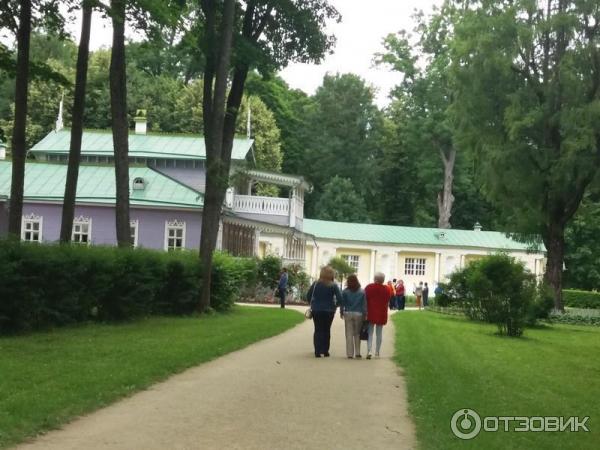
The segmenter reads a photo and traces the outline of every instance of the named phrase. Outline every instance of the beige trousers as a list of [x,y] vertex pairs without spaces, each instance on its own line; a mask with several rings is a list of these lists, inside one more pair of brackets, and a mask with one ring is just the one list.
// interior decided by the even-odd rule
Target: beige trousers
[[363,314],[355,312],[344,312],[346,344],[346,350],[348,358],[360,355],[360,333],[363,321]]

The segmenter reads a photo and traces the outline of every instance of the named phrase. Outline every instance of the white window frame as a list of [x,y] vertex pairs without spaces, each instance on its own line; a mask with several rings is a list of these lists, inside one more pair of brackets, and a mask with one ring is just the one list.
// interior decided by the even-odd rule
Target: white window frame
[[[89,217],[78,216],[80,217],[75,218],[73,222],[73,226],[71,239],[72,243],[86,245],[90,245],[92,240],[92,219]],[[82,242],[75,239],[76,234],[75,230],[76,225],[82,226],[83,225],[87,225],[88,229],[87,234],[87,242]],[[81,236],[86,233],[79,232],[77,235]]]
[[426,258],[420,258],[410,257],[405,259],[405,263],[404,274],[407,275],[421,276],[425,276],[426,272]]
[[360,255],[350,254],[343,254],[342,257],[346,262],[349,265],[358,273],[360,265]]
[[139,233],[139,222],[136,218],[135,220],[130,220],[130,235],[131,233],[131,228],[133,228],[133,233],[131,237],[133,246],[135,249],[138,245]]
[[[35,215],[34,213],[30,213],[30,214],[22,216],[21,237],[21,241],[34,242],[42,242],[43,236],[43,217]],[[33,233],[36,231],[32,229],[28,230],[27,227],[28,224],[35,224],[36,222],[38,225],[38,231],[37,229],[38,236],[38,240],[29,239],[25,239],[26,232]]]
[[[164,251],[170,251],[181,250],[185,249],[186,239],[186,221],[180,221],[176,219],[165,222],[164,245]],[[182,241],[181,248],[174,247],[170,249],[169,244],[169,238],[170,240],[169,231],[171,230],[182,230],[182,235],[181,239]]]

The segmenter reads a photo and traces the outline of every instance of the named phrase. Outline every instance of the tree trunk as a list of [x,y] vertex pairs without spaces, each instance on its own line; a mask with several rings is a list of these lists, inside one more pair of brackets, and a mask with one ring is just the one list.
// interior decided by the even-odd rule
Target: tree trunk
[[438,228],[447,229],[451,228],[450,217],[451,219],[453,203],[455,199],[452,192],[453,191],[454,169],[456,157],[456,149],[452,148],[447,156],[441,149],[440,152],[441,157],[444,167],[444,176],[443,189],[438,194],[437,202],[438,204]]
[[71,240],[75,206],[81,150],[85,103],[87,75],[89,55],[89,47],[92,13],[92,8],[90,3],[85,0],[82,3],[82,22],[81,37],[79,46],[76,73],[76,79],[72,119],[70,148],[64,199],[63,203],[60,239],[61,243],[67,243]]
[[544,280],[552,289],[554,294],[555,310],[564,311],[564,306],[562,300],[562,287],[563,267],[565,248],[565,225],[551,220],[548,229],[547,236],[543,236],[547,252],[547,260],[546,271],[544,276]]
[[26,148],[26,129],[28,98],[29,64],[29,55],[31,31],[31,0],[20,0],[19,25],[17,35],[17,52],[15,102],[14,126],[11,145],[12,159],[12,173],[8,230],[11,235],[19,238],[21,234],[25,172]]
[[113,30],[113,38],[110,68],[110,87],[112,126],[115,166],[116,190],[116,234],[119,247],[131,247],[131,241],[129,207],[129,181],[128,138],[129,128],[127,112],[126,70],[125,57],[125,0],[111,0],[111,7]]
[[[207,31],[208,37],[207,42],[220,42],[217,55],[214,55],[215,47],[207,49],[212,55],[207,57],[207,67],[205,71],[205,96],[211,94],[211,98],[204,98],[204,110],[205,124],[209,124],[209,128],[205,130],[205,138],[207,158],[207,165],[206,186],[203,211],[200,250],[200,256],[202,268],[202,287],[199,310],[205,312],[210,306],[212,264],[213,256],[216,246],[222,206],[228,184],[229,172],[227,153],[231,151],[231,147],[223,146],[228,137],[224,135],[225,115],[225,105],[227,93],[227,86],[233,39],[233,26],[235,10],[235,0],[225,0],[223,10],[220,36],[219,40],[215,39],[216,30],[214,26],[215,8],[215,2],[211,2],[212,14],[207,14]],[[214,91],[211,87],[214,75]]]

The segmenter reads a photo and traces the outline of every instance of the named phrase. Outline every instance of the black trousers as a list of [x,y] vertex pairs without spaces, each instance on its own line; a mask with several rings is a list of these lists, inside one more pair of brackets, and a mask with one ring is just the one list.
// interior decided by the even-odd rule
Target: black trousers
[[313,320],[315,329],[314,334],[314,346],[315,354],[322,355],[329,353],[330,343],[330,332],[335,313],[326,311],[313,311]]
[[285,308],[286,290],[284,289],[279,289],[278,293],[279,295],[280,302],[280,306],[281,308]]

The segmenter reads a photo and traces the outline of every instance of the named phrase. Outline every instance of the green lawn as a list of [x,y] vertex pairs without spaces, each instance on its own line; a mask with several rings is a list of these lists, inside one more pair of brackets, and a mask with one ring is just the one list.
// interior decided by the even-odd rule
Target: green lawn
[[[431,312],[402,312],[394,315],[396,330],[396,360],[403,369],[407,380],[410,412],[416,423],[418,439],[422,448],[427,449],[590,449],[600,448],[600,327],[559,325],[527,330],[524,337],[519,339],[495,336],[496,326],[471,322],[461,317],[448,316]],[[590,433],[546,432],[481,432],[474,440],[464,441],[453,436],[450,427],[450,419],[456,411],[464,408],[473,409],[482,416],[590,416],[587,423]]]
[[142,389],[175,373],[246,346],[251,343],[277,334],[301,322],[304,317],[296,311],[253,307],[235,307],[232,312],[199,318],[155,318],[122,325],[90,325],[19,337],[0,338],[0,447],[7,447],[41,431],[56,427],[77,416],[113,402],[117,399]]

